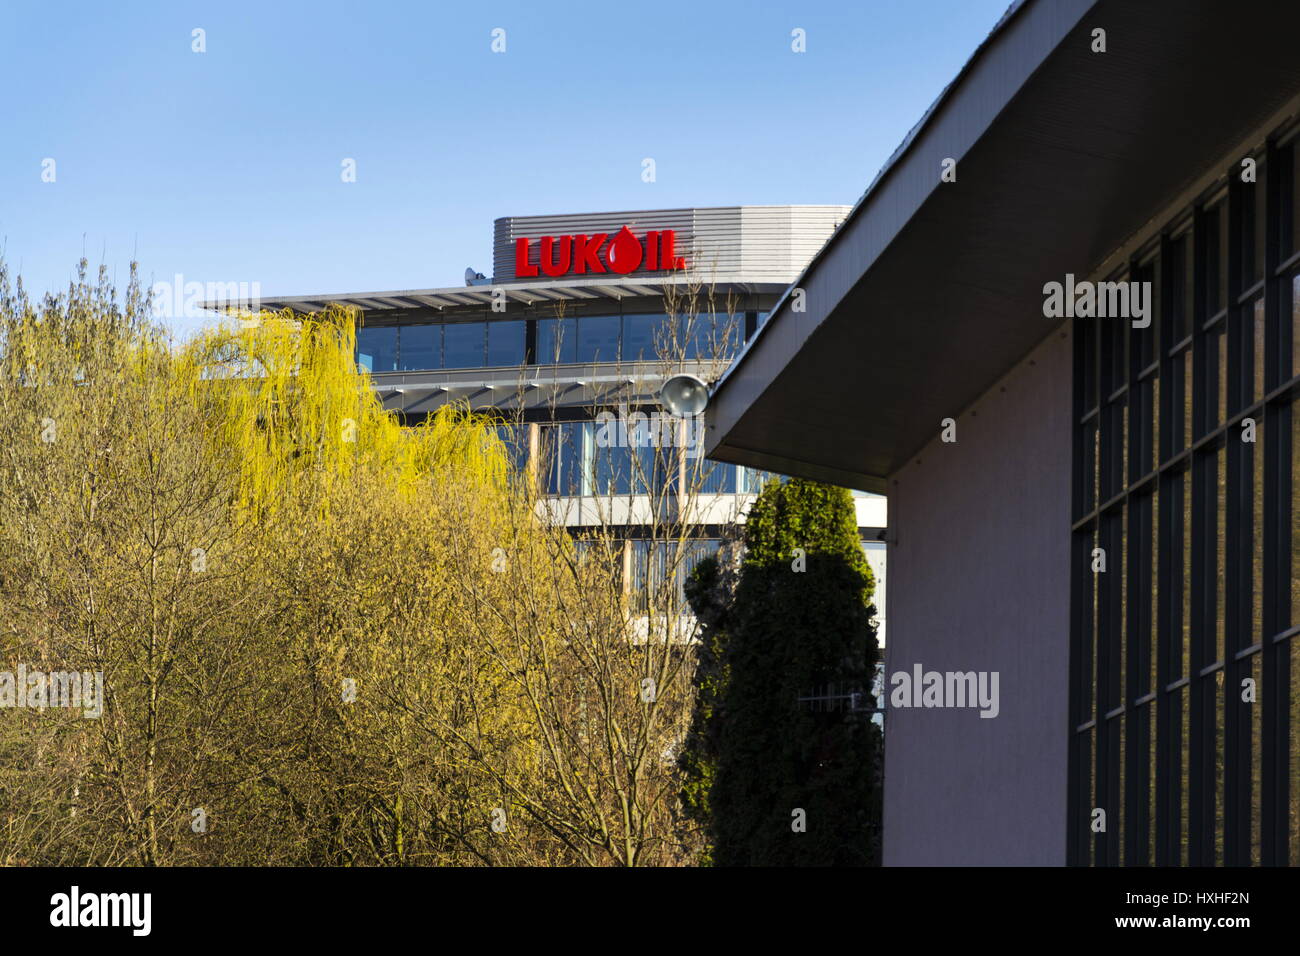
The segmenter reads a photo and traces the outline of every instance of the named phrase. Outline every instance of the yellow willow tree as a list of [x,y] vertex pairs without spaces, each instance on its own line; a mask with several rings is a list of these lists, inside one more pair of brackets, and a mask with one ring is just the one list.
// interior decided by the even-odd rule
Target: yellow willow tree
[[383,409],[352,361],[353,316],[337,312],[301,319],[252,315],[209,331],[178,351],[152,326],[134,273],[123,304],[103,274],[88,282],[84,265],[68,293],[35,304],[9,286],[0,263],[0,669],[84,670],[104,674],[103,714],[90,720],[65,707],[0,711],[0,861],[55,863],[453,863],[484,858],[474,843],[488,830],[497,796],[489,776],[412,725],[411,712],[435,714],[441,726],[473,726],[511,761],[527,761],[532,734],[495,662],[477,653],[460,626],[463,600],[449,587],[448,528],[473,521],[483,544],[477,566],[488,588],[498,587],[488,545],[517,519],[504,456],[489,426],[453,409],[405,431]]
[[[449,581],[475,575],[486,589],[502,590],[492,551],[528,504],[513,491],[508,458],[490,423],[453,406],[408,429],[385,411],[354,359],[354,315],[339,309],[317,315],[249,315],[206,332],[184,352],[193,389],[212,389],[221,408],[210,441],[240,463],[237,509],[253,517],[277,555],[265,573],[278,627],[291,636],[283,655],[272,663],[275,685],[300,689],[275,726],[293,729],[264,748],[281,758],[245,786],[231,807],[257,810],[246,822],[256,827],[270,801],[311,862],[403,864],[487,860],[479,843],[491,825],[495,785],[489,773],[421,728],[413,714],[431,716],[444,727],[472,726],[512,761],[527,761],[533,734],[501,668],[464,629],[465,598]],[[453,527],[465,530],[481,543],[468,565],[446,547]],[[545,531],[530,513],[527,523],[536,536]]]

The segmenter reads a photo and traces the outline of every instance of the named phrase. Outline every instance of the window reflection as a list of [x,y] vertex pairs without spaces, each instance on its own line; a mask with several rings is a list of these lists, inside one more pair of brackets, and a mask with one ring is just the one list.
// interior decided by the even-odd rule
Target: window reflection
[[[670,316],[663,313],[641,313],[536,319],[536,364],[651,362],[663,357],[702,360],[729,359],[738,353],[744,337],[745,312]],[[424,322],[357,329],[357,361],[371,372],[518,366],[527,364],[527,320],[494,320],[470,322]]]
[[558,423],[542,425],[540,435],[538,473],[543,479],[543,486],[549,495],[575,496],[582,493],[582,475],[583,423]]
[[397,369],[397,341],[398,331],[396,327],[362,327],[357,330],[357,362],[371,372],[375,373],[393,371]]
[[621,353],[624,362],[653,361],[657,356],[657,337],[661,332],[665,318],[663,313],[655,314],[628,314],[623,316],[622,348]]
[[419,324],[415,325],[402,326],[399,331],[399,346],[400,368],[404,370],[424,370],[442,368],[442,326],[437,324]]
[[634,611],[645,613],[652,609],[659,613],[687,613],[690,608],[685,596],[685,581],[704,558],[718,554],[721,543],[719,539],[708,538],[682,542],[640,539],[630,542],[631,554],[630,604]]
[[475,368],[484,366],[485,340],[485,323],[481,322],[447,324],[444,329],[444,367],[449,369],[460,368]]
[[688,484],[698,484],[700,494],[731,494],[736,492],[736,478],[737,466],[707,460],[702,457],[687,463],[688,472],[698,469],[688,480]]
[[574,317],[560,319],[542,319],[537,322],[537,347],[536,361],[542,364],[570,364],[577,361],[577,321]]
[[620,316],[583,316],[578,321],[578,338],[577,361],[582,363],[597,362],[617,362],[620,326]]
[[514,366],[523,364],[525,360],[525,347],[526,323],[520,319],[509,321],[495,321],[487,323],[487,364],[491,367]]

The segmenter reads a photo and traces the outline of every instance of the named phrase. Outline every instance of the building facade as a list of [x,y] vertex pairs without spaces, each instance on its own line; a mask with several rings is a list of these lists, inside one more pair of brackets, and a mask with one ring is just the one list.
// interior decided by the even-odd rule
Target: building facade
[[[535,472],[551,518],[581,535],[609,527],[624,538],[624,582],[635,603],[670,564],[680,578],[738,522],[766,476],[761,470],[703,460],[703,431],[668,422],[657,395],[666,378],[685,372],[713,382],[764,324],[773,305],[849,211],[844,206],[743,206],[501,218],[494,223],[492,277],[467,269],[465,286],[380,292],[262,298],[261,307],[311,312],[336,302],[362,311],[356,352],[386,407],[411,424],[451,402],[501,417],[501,432],[520,466]],[[863,543],[880,583],[877,600],[883,626],[885,501],[881,496],[861,492],[856,500]],[[691,527],[692,553],[682,561],[672,560],[672,543],[654,538],[664,506]]]
[[[1095,0],[1025,0],[1014,5],[915,128],[711,394],[708,449],[715,458],[889,493],[890,634],[887,679],[914,673],[998,675],[999,701],[992,719],[942,692],[922,703],[887,693],[884,854],[886,864],[1300,865],[1300,195],[1300,8],[1279,4]],[[791,309],[796,288],[807,312]]]

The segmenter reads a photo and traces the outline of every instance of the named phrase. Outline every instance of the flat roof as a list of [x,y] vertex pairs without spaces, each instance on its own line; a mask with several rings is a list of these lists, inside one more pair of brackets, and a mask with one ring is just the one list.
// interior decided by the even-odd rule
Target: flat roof
[[[1293,41],[1300,29],[1300,5],[1247,0],[1228,4],[1151,0],[1026,0],[1012,7],[887,163],[868,190],[712,391],[706,444],[711,458],[883,492],[886,479],[937,433],[943,418],[958,415],[1060,325],[1042,313],[1043,283],[1092,272],[1161,210],[1172,197],[1300,92],[1300,60]],[[956,182],[940,182],[942,163],[956,158]],[[1093,29],[1106,30],[1106,52],[1092,52]],[[803,311],[794,311],[793,288],[800,288]]]

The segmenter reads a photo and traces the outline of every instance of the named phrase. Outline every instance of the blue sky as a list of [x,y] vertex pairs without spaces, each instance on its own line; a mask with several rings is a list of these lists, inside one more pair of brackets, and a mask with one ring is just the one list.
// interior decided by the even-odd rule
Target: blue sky
[[[466,265],[491,274],[491,222],[498,216],[700,205],[854,202],[903,137],[991,29],[1010,0],[876,0],[833,3],[767,2],[442,3],[438,2],[131,2],[58,4],[9,0],[0,29],[0,81],[7,92],[0,150],[0,238],[10,265],[37,292],[65,285],[79,256],[107,263],[121,280],[133,255],[149,280],[258,281],[267,296],[460,285]],[[506,53],[491,53],[491,30],[506,30]],[[343,159],[356,159],[357,182],[341,182]],[[191,52],[193,28],[206,30],[206,53]],[[806,31],[807,53],[790,51],[794,28]],[[641,160],[656,160],[656,182],[642,182]],[[45,158],[55,159],[56,182],[40,180]]]

